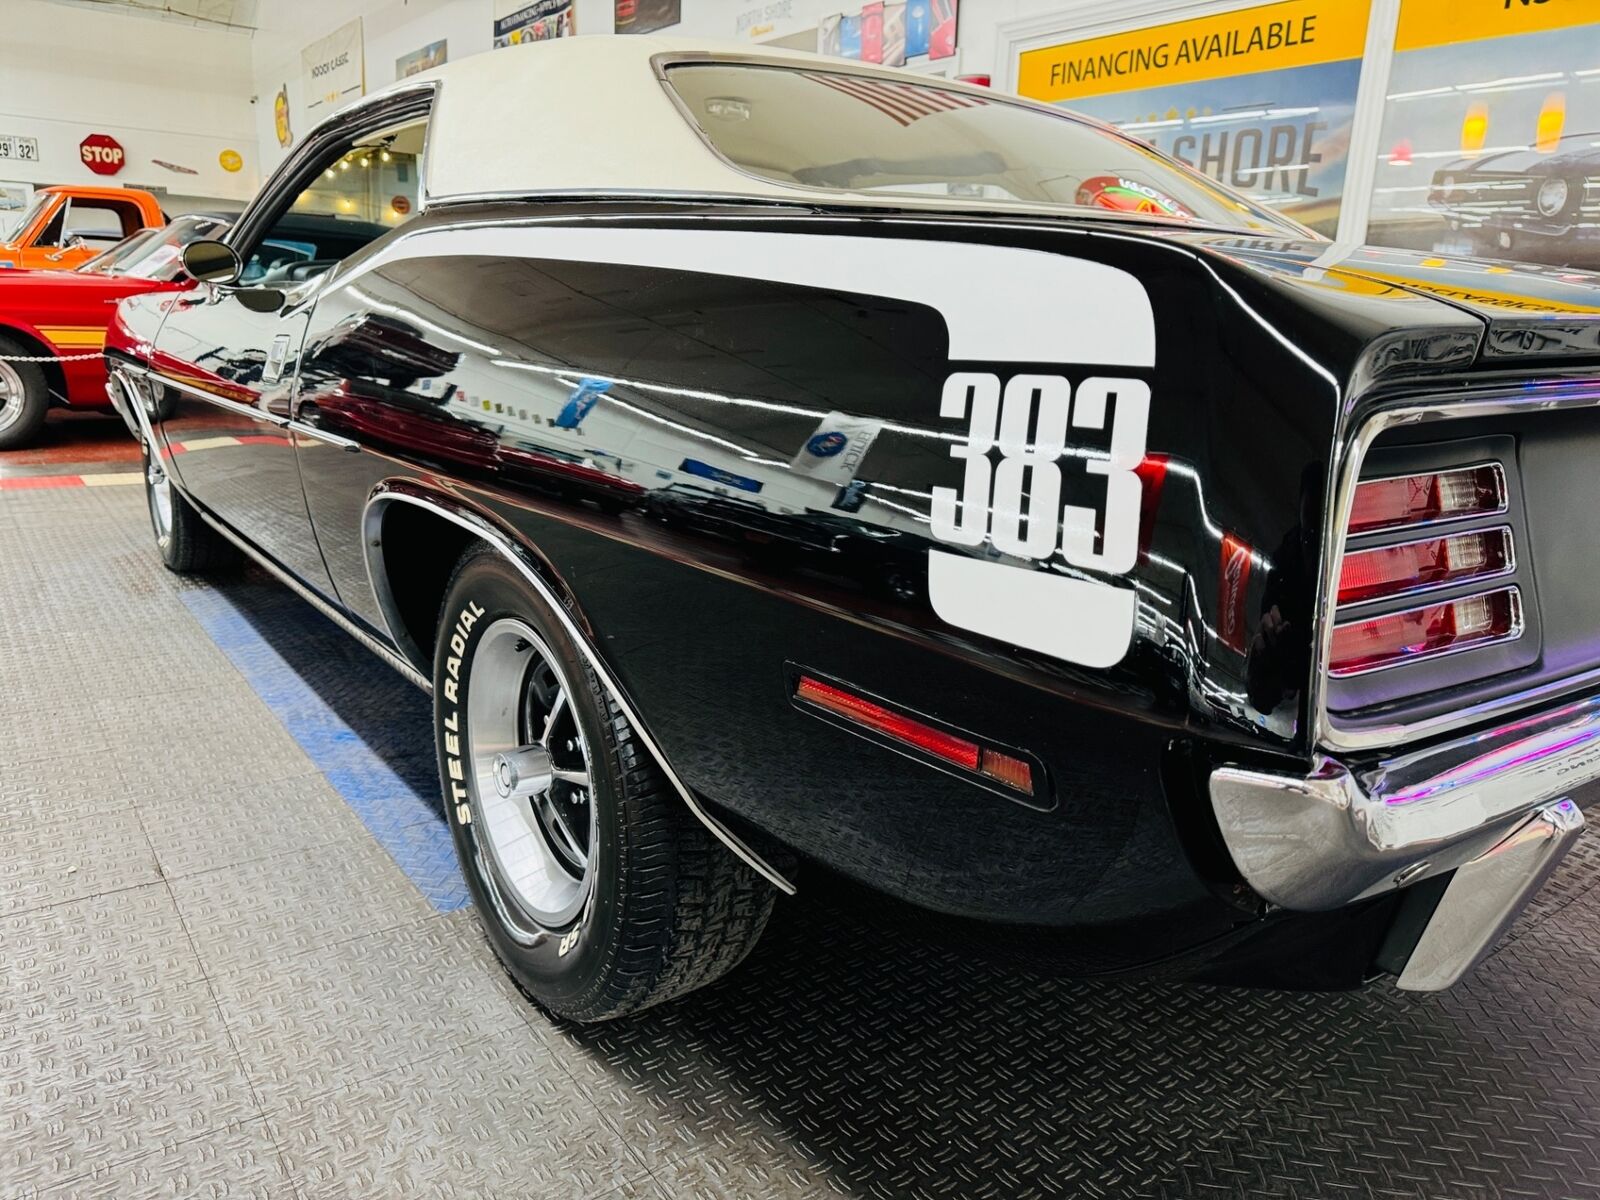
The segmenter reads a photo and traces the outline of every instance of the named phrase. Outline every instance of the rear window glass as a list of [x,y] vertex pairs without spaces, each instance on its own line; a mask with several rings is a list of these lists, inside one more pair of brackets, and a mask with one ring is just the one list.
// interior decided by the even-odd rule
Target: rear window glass
[[954,89],[838,72],[730,64],[681,64],[667,69],[667,81],[710,145],[733,166],[774,183],[842,191],[954,198],[966,205],[1024,205],[1138,213],[1181,222],[1194,221],[1279,233],[1304,231],[1138,142],[1069,116]]

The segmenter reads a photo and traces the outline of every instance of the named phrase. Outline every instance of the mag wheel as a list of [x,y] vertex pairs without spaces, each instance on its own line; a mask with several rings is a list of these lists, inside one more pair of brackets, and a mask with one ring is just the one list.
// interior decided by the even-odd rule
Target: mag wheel
[[687,811],[554,614],[508,561],[486,546],[463,556],[446,591],[434,664],[436,731],[446,805],[460,861],[488,937],[512,977],[539,1003],[564,1017],[589,1021],[621,1016],[709,983],[741,961],[758,938],[773,905],[772,888],[725,849]]
[[239,554],[235,547],[203,520],[194,508],[172,483],[164,465],[147,444],[142,443],[142,466],[147,504],[153,533],[164,565],[177,574],[201,574],[217,572],[239,565]]
[[48,386],[41,367],[36,363],[8,360],[7,356],[16,356],[22,353],[21,348],[6,339],[0,339],[0,450],[20,448],[29,444],[36,438],[45,421],[49,400]]

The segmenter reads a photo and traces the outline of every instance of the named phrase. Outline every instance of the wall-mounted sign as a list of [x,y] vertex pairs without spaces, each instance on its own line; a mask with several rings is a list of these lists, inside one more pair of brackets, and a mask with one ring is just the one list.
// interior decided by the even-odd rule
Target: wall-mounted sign
[[681,22],[682,0],[614,0],[614,26],[616,34],[644,34],[654,32]]
[[31,137],[0,134],[0,160],[34,162],[39,160],[38,141]]
[[493,26],[493,44],[496,48],[576,34],[573,0],[495,0]]
[[94,173],[106,176],[116,175],[123,169],[126,159],[124,148],[110,135],[96,133],[88,136],[80,142],[80,157],[85,166]]
[[242,169],[243,163],[242,155],[238,151],[231,149],[224,149],[218,156],[218,163],[225,172],[236,173]]
[[363,94],[365,89],[362,20],[357,18],[302,50],[303,90],[307,111],[314,113],[325,107],[336,106],[344,100]]
[[1025,96],[1055,103],[1112,122],[1214,178],[1327,234],[1336,229],[1368,20],[1366,0],[1285,0],[1275,3],[1093,39],[1024,51],[1018,63],[1018,90]]
[[395,76],[397,81],[444,64],[448,58],[448,39],[441,39],[396,59]]
[[274,98],[273,109],[275,134],[280,147],[287,149],[293,142],[293,135],[291,127],[287,84],[284,83]]
[[818,26],[818,50],[819,54],[902,67],[909,58],[925,57],[930,61],[951,57],[956,52],[958,0],[868,0],[856,14],[836,14],[823,17]]
[[403,194],[397,194],[390,200],[390,206],[394,212],[402,216],[406,215],[411,211],[412,203],[409,197]]
[[199,175],[198,170],[184,165],[157,158],[151,158],[152,164],[174,173],[191,176]]
[[1582,0],[1546,0],[1542,3],[1496,0],[1403,0],[1379,143],[1367,240],[1381,244],[1427,250],[1439,255],[1522,260],[1552,266],[1600,267],[1600,242],[1590,214],[1589,179],[1600,172],[1600,90],[1595,64],[1600,61],[1600,7]]

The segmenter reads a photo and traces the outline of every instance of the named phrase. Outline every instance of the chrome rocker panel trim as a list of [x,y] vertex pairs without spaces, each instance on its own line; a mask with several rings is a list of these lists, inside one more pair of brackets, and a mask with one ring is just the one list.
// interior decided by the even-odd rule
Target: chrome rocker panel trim
[[488,521],[469,512],[454,509],[394,484],[380,484],[367,502],[362,522],[367,572],[391,639],[406,654],[420,659],[420,649],[400,631],[382,563],[381,515],[391,502],[413,505],[462,527],[491,546],[510,563],[546,603],[578,647],[592,671],[609,693],[695,818],[739,858],[784,894],[795,895],[796,886],[706,810],[679,776],[591,642],[548,585],[527,562],[512,541]]

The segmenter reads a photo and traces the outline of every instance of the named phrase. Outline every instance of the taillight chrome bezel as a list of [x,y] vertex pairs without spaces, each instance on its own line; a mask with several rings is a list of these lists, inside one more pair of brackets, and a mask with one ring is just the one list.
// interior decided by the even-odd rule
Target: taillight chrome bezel
[[1441,437],[1451,437],[1450,428],[1462,420],[1515,417],[1527,414],[1600,408],[1600,382],[1562,381],[1547,384],[1500,387],[1440,401],[1407,400],[1373,414],[1353,431],[1340,430],[1330,465],[1329,515],[1316,585],[1316,624],[1307,690],[1307,709],[1312,749],[1342,753],[1396,747],[1478,724],[1543,701],[1579,694],[1600,684],[1600,667],[1431,715],[1404,719],[1372,719],[1357,726],[1341,725],[1328,706],[1329,677],[1327,671],[1335,622],[1338,570],[1347,544],[1347,525],[1361,468],[1374,442],[1384,433],[1397,427],[1424,425],[1440,427]]
[[[1334,581],[1335,610],[1347,610],[1489,582],[1513,575],[1517,569],[1517,551],[1512,529],[1508,523],[1480,529],[1436,530],[1427,536],[1348,549],[1339,559],[1339,578]],[[1431,542],[1476,536],[1483,534],[1498,534],[1503,540],[1505,564],[1498,568],[1439,581],[1420,584],[1375,596],[1345,600],[1339,599],[1344,565],[1352,556],[1406,548]],[[1507,508],[1503,504],[1498,513],[1480,514],[1477,519],[1506,514]],[[1423,527],[1419,525],[1404,527],[1408,530]]]
[[[1425,475],[1447,476],[1490,469],[1495,477],[1498,500],[1497,507],[1470,513],[1458,514],[1411,522],[1396,522],[1386,525],[1356,531],[1350,536],[1367,537],[1393,533],[1403,529],[1407,531],[1436,529],[1447,525],[1502,516],[1509,511],[1509,496],[1504,466],[1496,460],[1482,460],[1433,471],[1407,471],[1370,478],[1357,480],[1357,486],[1383,483]],[[1356,491],[1352,490],[1350,511],[1346,515],[1346,526],[1352,520]]]
[[1511,624],[1506,632],[1457,645],[1443,647],[1425,652],[1425,657],[1408,658],[1404,657],[1368,666],[1342,669],[1335,668],[1331,660],[1332,639],[1330,637],[1330,658],[1327,670],[1331,678],[1350,679],[1409,666],[1422,661],[1434,662],[1459,654],[1519,640],[1525,631],[1520,588],[1513,586],[1493,588],[1448,598],[1436,598],[1423,603],[1379,613],[1366,613],[1335,624],[1334,632],[1347,627],[1383,619],[1401,617],[1440,606],[1506,595],[1509,604]]

